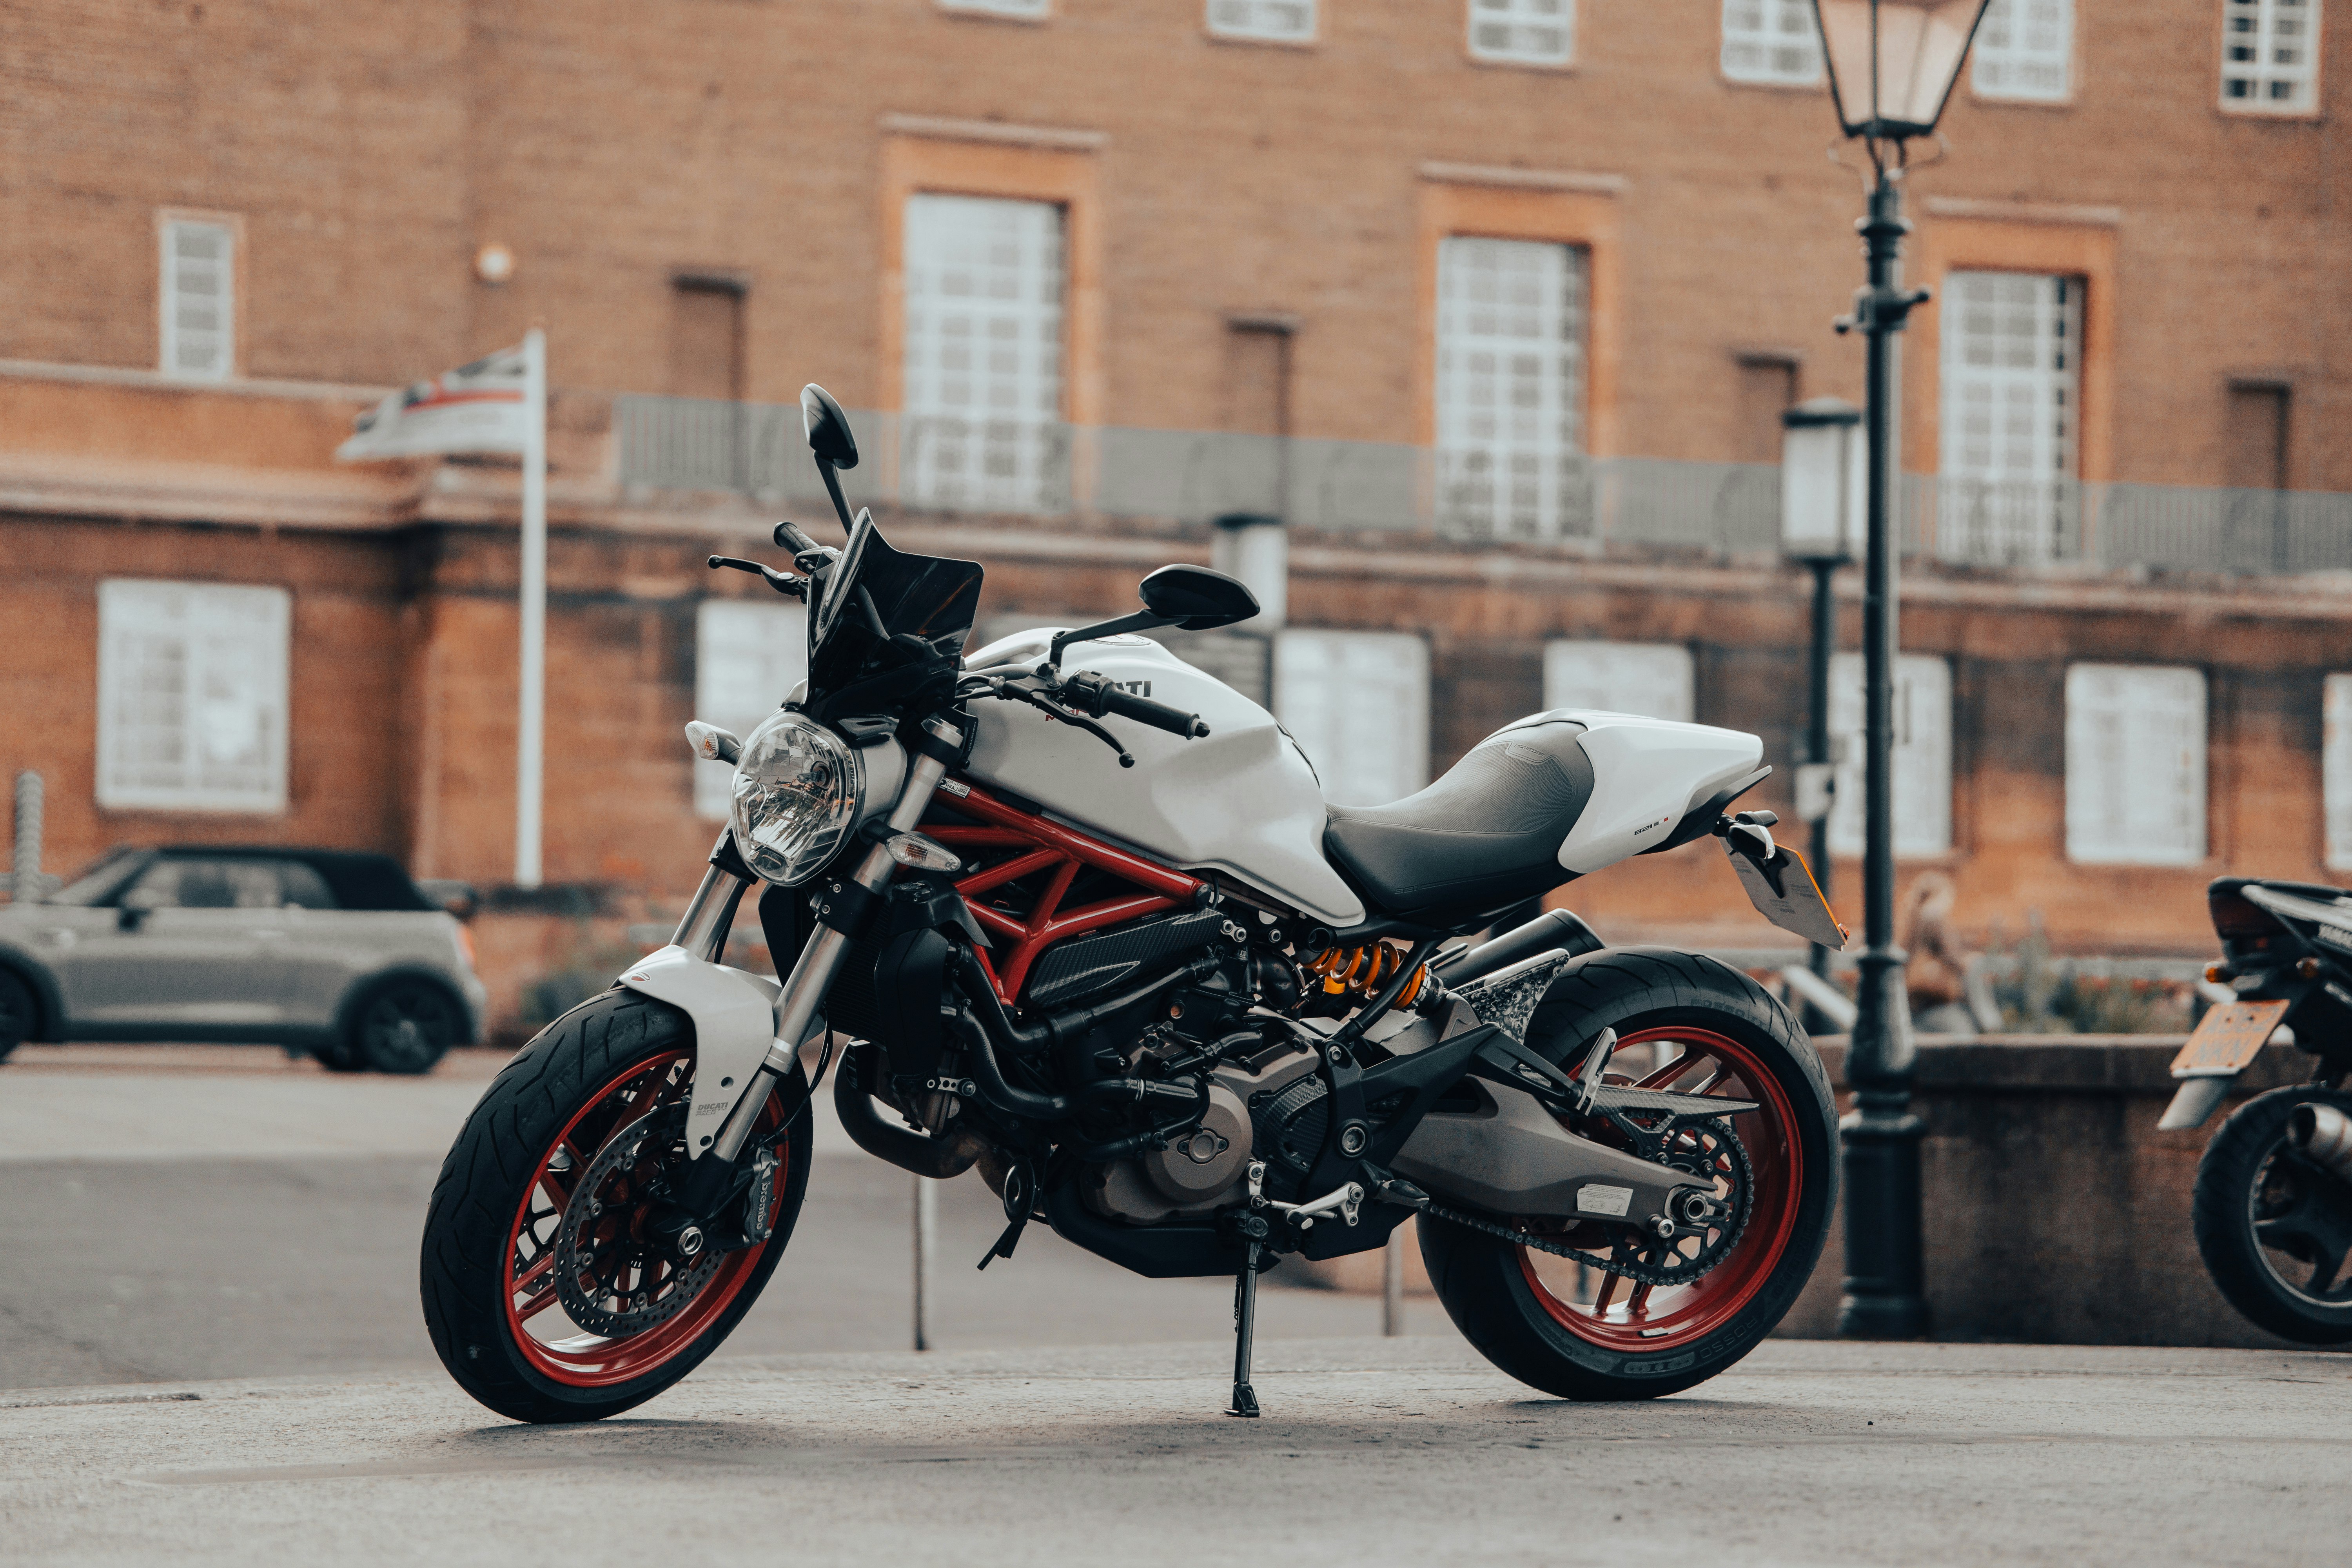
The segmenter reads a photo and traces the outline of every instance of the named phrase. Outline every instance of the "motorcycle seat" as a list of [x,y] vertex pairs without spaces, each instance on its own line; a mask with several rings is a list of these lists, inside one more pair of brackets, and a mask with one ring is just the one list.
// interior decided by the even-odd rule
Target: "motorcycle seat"
[[1377,807],[1328,806],[1324,845],[1328,855],[1370,900],[1389,915],[1407,917],[1436,910],[1497,907],[1538,895],[1570,879],[1559,859],[1561,846],[1593,792],[1593,769],[1576,739],[1587,727],[1572,720],[1547,720],[1511,727],[1482,742],[1439,779],[1412,796]]

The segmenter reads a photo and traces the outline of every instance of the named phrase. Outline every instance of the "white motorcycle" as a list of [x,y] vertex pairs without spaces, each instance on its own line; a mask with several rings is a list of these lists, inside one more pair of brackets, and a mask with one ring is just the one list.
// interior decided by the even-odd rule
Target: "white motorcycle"
[[[1626,858],[1718,836],[1759,910],[1808,939],[1843,942],[1802,862],[1771,840],[1769,813],[1726,813],[1766,772],[1755,735],[1598,711],[1552,710],[1507,725],[1417,795],[1377,808],[1328,806],[1312,763],[1269,713],[1138,633],[1240,623],[1258,606],[1232,578],[1178,564],[1145,579],[1140,611],[1088,627],[1027,632],[965,655],[983,574],[977,563],[898,552],[844,500],[837,475],[858,460],[840,406],[814,385],[802,395],[808,442],[849,537],[837,552],[780,523],[798,573],[717,557],[809,604],[809,681],[745,739],[690,724],[699,754],[734,763],[730,822],[673,941],[541,1032],[488,1088],[451,1149],[430,1203],[421,1258],[425,1317],[443,1363],[474,1398],[519,1421],[592,1420],[630,1408],[680,1379],[727,1338],[783,1258],[811,1171],[811,1099],[828,1070],[843,1127],[876,1156],[937,1180],[979,1168],[1008,1221],[982,1265],[1011,1257],[1030,1223],[1149,1277],[1234,1277],[1238,1335],[1231,1415],[1257,1415],[1249,1369],[1257,1275],[1286,1252],[1321,1259],[1378,1247],[1410,1215],[1438,1296],[1469,1342],[1517,1379],[1571,1399],[1648,1398],[1690,1387],[1739,1360],[1783,1317],[1816,1264],[1835,1205],[1834,1108],[1819,1059],[1789,1012],[1744,974],[1705,955],[1607,946],[1564,910],[1474,942],[1501,910]],[[751,889],[782,985],[719,963],[739,903]]]

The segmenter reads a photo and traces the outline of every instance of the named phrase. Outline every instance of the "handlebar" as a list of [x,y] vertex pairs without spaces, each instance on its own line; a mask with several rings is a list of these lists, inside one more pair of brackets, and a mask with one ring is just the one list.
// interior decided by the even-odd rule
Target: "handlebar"
[[1186,739],[1207,737],[1211,730],[1197,715],[1121,689],[1104,676],[1083,671],[1066,678],[1062,691],[1074,709],[1095,717],[1115,714]]

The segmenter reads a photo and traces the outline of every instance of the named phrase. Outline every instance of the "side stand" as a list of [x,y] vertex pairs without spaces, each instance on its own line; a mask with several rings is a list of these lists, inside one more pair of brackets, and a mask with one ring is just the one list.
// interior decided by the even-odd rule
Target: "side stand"
[[1232,1416],[1255,1418],[1262,1415],[1251,1384],[1251,1373],[1258,1262],[1262,1244],[1253,1237],[1246,1244],[1244,1261],[1236,1281],[1235,1309],[1236,1345],[1232,1406],[1224,1413]]

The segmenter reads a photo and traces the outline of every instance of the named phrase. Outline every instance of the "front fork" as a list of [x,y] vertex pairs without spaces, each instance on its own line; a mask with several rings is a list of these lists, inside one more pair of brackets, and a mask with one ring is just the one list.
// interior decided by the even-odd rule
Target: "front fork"
[[[826,923],[804,947],[775,1003],[773,1037],[767,1056],[728,1115],[709,1151],[720,1166],[730,1166],[750,1137],[772,1082],[793,1069],[802,1041],[838,973],[852,940],[847,932]],[[954,723],[935,716],[921,726],[930,742],[915,759],[904,788],[887,822],[892,834],[908,832],[919,822],[946,771],[948,758],[961,749],[964,734]],[[713,868],[673,940],[692,952],[713,938],[695,922],[703,917],[714,921],[719,942],[747,884]],[[850,879],[868,893],[879,893],[890,879],[895,863],[886,844],[875,843]],[[723,894],[713,884],[721,880],[735,884]]]

